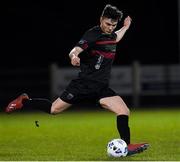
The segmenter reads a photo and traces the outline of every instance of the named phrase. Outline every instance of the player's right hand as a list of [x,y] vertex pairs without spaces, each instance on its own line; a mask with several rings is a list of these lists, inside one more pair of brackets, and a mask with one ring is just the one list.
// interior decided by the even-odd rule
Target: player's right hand
[[80,58],[79,57],[74,55],[75,56],[72,56],[71,60],[71,64],[74,66],[80,66]]

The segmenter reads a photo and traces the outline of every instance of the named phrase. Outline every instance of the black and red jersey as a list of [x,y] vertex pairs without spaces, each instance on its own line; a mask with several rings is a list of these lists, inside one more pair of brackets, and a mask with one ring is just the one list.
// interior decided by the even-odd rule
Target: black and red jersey
[[85,50],[78,56],[81,58],[80,66],[80,70],[79,77],[83,79],[93,80],[107,84],[109,83],[111,68],[116,52],[116,43],[117,45],[116,39],[117,35],[114,32],[110,34],[103,33],[103,32],[99,26],[95,26],[87,31],[76,45],[80,47]]

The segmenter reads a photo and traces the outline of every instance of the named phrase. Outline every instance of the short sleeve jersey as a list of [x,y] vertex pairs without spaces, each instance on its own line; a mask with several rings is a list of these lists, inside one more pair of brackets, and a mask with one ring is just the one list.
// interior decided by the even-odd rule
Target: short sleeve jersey
[[99,26],[95,26],[87,31],[76,45],[80,47],[85,50],[80,54],[81,61],[80,64],[80,70],[79,77],[83,79],[92,80],[93,80],[107,84],[109,83],[110,76],[112,64],[115,56],[116,50],[116,43],[117,45],[116,39],[117,35],[114,32],[110,34],[103,33],[103,32]]

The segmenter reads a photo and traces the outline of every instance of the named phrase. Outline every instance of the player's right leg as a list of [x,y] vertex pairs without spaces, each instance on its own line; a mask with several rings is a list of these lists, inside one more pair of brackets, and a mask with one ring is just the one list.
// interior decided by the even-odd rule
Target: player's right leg
[[71,104],[65,102],[59,98],[57,98],[52,104],[50,100],[41,98],[32,98],[32,99],[26,94],[24,93],[22,94],[8,104],[9,105],[5,108],[5,112],[10,113],[17,110],[24,109],[29,107],[33,109],[37,109],[51,114],[56,114],[61,112],[71,106]]
[[84,94],[80,92],[82,91],[82,92],[86,91],[86,84],[84,87],[83,84],[87,83],[79,79],[74,79],[76,80],[72,80],[70,83],[58,98],[52,103],[50,100],[41,98],[29,98],[29,97],[26,93],[25,95],[23,94],[18,97],[9,103],[5,110],[8,113],[15,111],[20,109],[29,107],[34,109],[38,109],[45,112],[52,114],[56,114],[61,112],[71,106],[71,105],[76,103],[80,101],[84,96]]

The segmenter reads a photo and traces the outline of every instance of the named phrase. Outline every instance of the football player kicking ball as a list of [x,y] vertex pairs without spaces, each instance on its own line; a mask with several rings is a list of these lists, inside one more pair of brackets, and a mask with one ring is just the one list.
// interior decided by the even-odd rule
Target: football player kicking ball
[[122,12],[116,7],[108,4],[104,8],[100,17],[100,24],[92,28],[85,32],[85,33],[75,47],[70,51],[69,55],[71,62],[72,66],[80,66],[80,72],[77,79],[71,81],[67,87],[57,99],[52,103],[48,99],[34,98],[29,98],[28,94],[23,94],[8,104],[5,111],[9,113],[15,110],[21,109],[29,106],[33,108],[40,109],[51,114],[57,114],[63,111],[72,105],[72,104],[81,103],[81,101],[86,99],[91,100],[95,100],[99,102],[102,107],[111,111],[115,113],[117,117],[117,128],[121,138],[127,143],[128,147],[128,155],[132,155],[143,151],[147,149],[150,144],[146,143],[130,144],[130,129],[128,124],[129,114],[129,110],[127,106],[119,95],[109,87],[109,82],[112,64],[115,57],[116,51],[116,47],[117,43],[121,40],[126,32],[129,28],[131,24],[131,19],[129,16],[124,19],[124,25],[118,30],[114,31],[122,17]]

